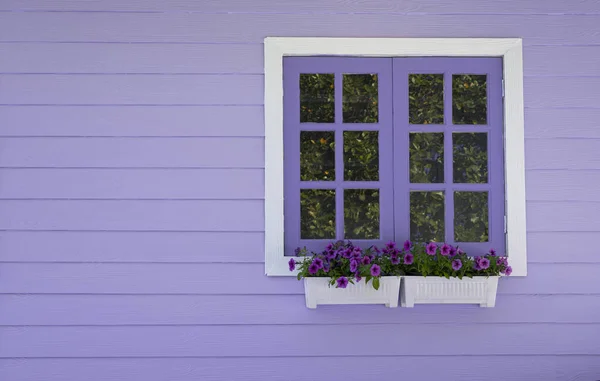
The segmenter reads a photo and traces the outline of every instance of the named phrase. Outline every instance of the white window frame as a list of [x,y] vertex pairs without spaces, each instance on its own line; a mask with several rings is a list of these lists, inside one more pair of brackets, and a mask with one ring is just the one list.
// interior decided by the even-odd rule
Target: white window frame
[[384,57],[432,56],[503,57],[504,97],[504,140],[505,160],[505,178],[507,253],[513,271],[512,276],[527,276],[525,174],[523,76],[522,39],[514,38],[322,38],[266,37],[264,41],[265,88],[264,101],[265,131],[265,271],[268,276],[297,275],[289,271],[288,262],[292,257],[284,257],[284,185],[283,144],[283,56],[317,56],[321,55],[336,56]]

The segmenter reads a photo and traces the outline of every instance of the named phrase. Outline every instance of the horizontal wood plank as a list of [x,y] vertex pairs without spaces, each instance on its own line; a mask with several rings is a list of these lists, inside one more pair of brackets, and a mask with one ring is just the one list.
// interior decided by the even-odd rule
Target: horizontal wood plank
[[[146,74],[159,73],[163,74],[218,73],[264,74],[263,45],[259,43],[251,44],[126,44],[96,43],[92,44],[72,43],[11,43],[0,45],[0,56],[11,57],[0,62],[0,73],[127,73]],[[597,61],[599,54],[596,46],[526,46],[524,50],[524,76],[600,76],[600,69]]]
[[91,232],[56,231],[1,231],[0,236],[0,262],[182,262],[186,263],[245,262],[259,263],[264,261],[264,234],[260,232],[110,232],[103,231]]
[[[0,235],[0,262],[126,262],[209,263],[217,262],[236,263],[254,262],[259,263],[264,261],[264,234],[260,232],[139,232],[125,231],[119,232],[109,231],[2,231]],[[600,263],[600,257],[589,243],[600,241],[600,232],[528,232],[528,258],[531,263]]]
[[[263,105],[263,78],[259,75],[155,75],[148,74],[138,75],[72,75],[22,74],[2,76],[1,83],[5,91],[0,94],[0,104],[11,105],[134,105]],[[581,108],[592,108],[597,106],[596,100],[600,95],[600,77],[585,78],[579,77],[526,77],[524,81],[525,104],[531,108],[576,107]]]
[[[110,230],[193,231],[197,230],[220,231],[264,231],[264,204],[262,200],[36,200],[0,200],[0,206],[4,212],[0,215],[0,229],[11,230]],[[600,213],[600,202],[566,202],[541,202],[529,203],[527,207],[527,219],[528,231],[534,232],[549,231],[589,231],[596,232],[600,231],[600,222],[597,217]],[[45,210],[44,214],[40,215],[39,210]],[[56,219],[55,215],[60,215],[61,219]]]
[[131,167],[142,168],[146,167],[159,168],[264,168],[264,140],[259,138],[169,138],[165,139],[155,138],[41,138],[0,138],[0,167],[71,167],[76,168],[105,167],[116,168]]
[[524,79],[524,101],[528,108],[594,108],[598,106],[597,99],[600,95],[600,77],[591,77],[587,78],[579,77],[574,78],[568,77],[558,77],[554,78],[544,77],[530,77]]
[[600,13],[600,8],[595,1],[585,0],[574,0],[567,3],[559,0],[543,1],[539,0],[516,3],[509,1],[482,2],[473,0],[464,1],[456,0],[410,0],[399,2],[392,0],[349,1],[345,0],[264,0],[248,2],[243,0],[198,1],[188,0],[171,1],[161,0],[130,0],[126,2],[115,0],[91,1],[65,0],[4,0],[0,5],[0,10],[61,11],[167,11],[224,12],[308,13],[392,13],[396,12],[417,13],[447,13],[451,14],[462,13],[522,14],[591,13]]
[[600,242],[600,232],[544,232],[530,231],[527,235],[528,257],[528,262],[549,263],[561,263],[566,262],[573,263],[582,262],[595,263],[600,262],[600,258],[597,248],[591,243]]
[[0,44],[0,55],[11,58],[0,61],[0,72],[11,73],[153,73],[167,74],[208,73],[262,74],[264,69],[263,62],[263,44],[122,44],[100,43],[89,44],[73,43],[32,43],[23,44]]
[[[600,356],[510,356],[444,357],[393,356],[358,358],[337,356],[272,358],[190,358],[69,359],[0,359],[0,373],[8,376],[11,381],[29,381],[33,380],[56,381],[65,381],[65,377],[76,380],[99,381],[130,381],[134,380],[155,381],[178,381],[201,380],[211,381],[232,380],[261,381],[270,380],[303,381],[315,381],[315,372],[300,371],[306,369],[315,369],[318,374],[338,380],[353,381],[375,380],[381,378],[382,370],[403,374],[419,375],[415,380],[442,380],[451,375],[462,381],[481,381],[484,373],[486,381],[512,381],[535,380],[553,381],[578,380],[595,380],[600,372]],[[361,363],[368,362],[368,366],[357,366],[357,362]],[[329,355],[335,355],[338,351],[333,349]]]
[[112,44],[108,43],[92,44],[57,44],[49,43],[19,44],[0,44],[0,55],[11,58],[0,62],[0,72],[31,73],[165,73],[234,73],[263,74],[263,44]]
[[[65,293],[70,294],[204,294],[219,295],[232,294],[304,294],[303,284],[292,277],[265,277],[263,264],[217,264],[129,263],[125,264],[111,263],[0,263],[0,294],[22,294],[26,293],[45,294]],[[597,283],[597,275],[600,268],[600,264],[545,264],[529,263],[528,277],[520,278],[501,279],[498,294],[600,294],[600,287]],[[206,256],[218,256],[218,253],[205,253]]]
[[[11,106],[0,106],[0,119],[5,124],[0,131],[0,136],[130,136],[134,137],[143,136],[264,136],[263,106],[237,106],[106,106],[101,107],[89,106],[31,106],[27,107]],[[600,138],[600,129],[597,122],[600,118],[600,108],[525,108],[525,138]]]
[[526,46],[523,51],[524,56],[523,61],[525,76],[600,76],[600,68],[597,64],[597,60],[600,55],[597,46]]
[[541,170],[545,169],[562,170],[596,170],[600,169],[600,155],[597,154],[600,150],[600,139],[590,139],[578,138],[576,139],[529,139],[525,141],[525,165],[528,170]]
[[71,13],[52,12],[46,13],[18,12],[0,13],[0,41],[67,42],[244,42],[260,43],[267,36],[314,37],[318,36],[341,37],[439,37],[442,29],[444,37],[523,37],[526,44],[596,44],[600,42],[597,26],[600,21],[600,16],[560,15],[460,15],[436,15],[362,14],[253,14],[151,13],[129,13],[97,12]]
[[259,200],[94,200],[1,200],[0,230],[103,230],[168,231],[255,231],[260,232],[264,231],[264,202]]
[[[37,169],[33,168],[0,168],[0,199],[188,199],[264,199],[264,172],[261,168],[251,169],[136,169],[86,168],[79,169],[59,168]],[[600,171],[531,170],[526,172],[527,188],[527,199],[531,201],[600,201],[600,195],[589,183],[600,183]]]
[[264,171],[260,169],[0,169],[0,199],[38,199],[42,198],[57,199],[264,199]]
[[[412,324],[351,326],[339,325],[316,325],[290,326],[286,325],[258,326],[206,326],[184,327],[175,326],[105,327],[0,327],[0,341],[11,345],[0,345],[0,357],[152,357],[169,356],[173,357],[194,356],[204,357],[273,356],[329,356],[333,352],[340,356],[445,355],[600,355],[596,333],[599,325],[586,325],[564,324],[560,326],[539,323],[535,324],[493,325]],[[560,335],[555,334],[560,328]],[[393,345],[400,342],[404,345]]]
[[494,309],[481,308],[475,305],[425,305],[410,309],[384,309],[380,306],[351,305],[339,306],[319,306],[317,311],[306,309],[304,295],[0,295],[0,326],[17,326],[124,325],[292,325],[304,324],[317,325],[336,323],[340,325],[353,324],[440,324],[545,323],[571,323],[592,324],[600,322],[600,295],[500,295]]
[[583,231],[600,232],[600,202],[580,202],[567,201],[563,202],[542,202],[528,203],[527,208],[527,232],[552,231],[559,231],[578,232]]
[[525,107],[525,137],[530,139],[539,138],[600,138],[600,108],[529,108]]
[[101,107],[89,106],[31,106],[27,107],[11,106],[0,106],[0,119],[4,125],[0,132],[0,136],[102,136],[111,137],[128,136],[132,137],[153,136],[159,137],[188,136],[212,136],[253,137],[264,136],[264,111],[262,106],[237,106],[105,106]]
[[0,104],[59,104],[84,105],[226,105],[263,104],[263,77],[256,75],[104,75],[42,75],[4,75],[0,80],[3,90],[0,94]]
[[594,186],[590,186],[590,184],[600,184],[600,171],[596,170],[581,170],[577,171],[559,170],[534,170],[526,172],[527,196],[527,200],[538,201],[575,201],[580,202],[587,201],[600,202],[600,194]]

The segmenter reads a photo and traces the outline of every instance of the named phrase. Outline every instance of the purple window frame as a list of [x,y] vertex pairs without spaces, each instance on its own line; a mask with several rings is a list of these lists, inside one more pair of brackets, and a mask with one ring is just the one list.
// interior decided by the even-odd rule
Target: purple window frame
[[[459,246],[472,255],[483,254],[493,247],[500,253],[505,253],[506,242],[504,227],[505,210],[502,75],[502,58],[458,58],[436,57],[386,58],[331,57],[285,57],[283,63],[284,107],[284,225],[285,255],[294,255],[295,248],[306,246],[309,250],[320,251],[333,239],[309,240],[300,238],[300,189],[336,189],[336,239],[344,239],[343,189],[380,188],[380,240],[351,240],[363,247],[383,243],[390,240],[402,241],[410,237],[410,191],[445,191],[445,242]],[[408,74],[444,74],[444,125],[421,125],[409,124],[408,110]],[[379,181],[365,182],[343,180],[343,131],[379,131]],[[453,183],[453,146],[452,137],[454,132],[486,132],[488,141],[488,184]],[[409,135],[413,132],[444,132],[444,183],[415,184],[409,182]],[[343,74],[378,74],[379,123],[342,123],[342,78]],[[452,125],[452,74],[487,74],[487,125]],[[336,181],[300,181],[300,131],[335,131],[335,159]],[[454,208],[453,197],[455,191],[488,191],[488,242],[454,242]],[[300,123],[300,97],[299,80],[302,73],[335,74],[335,123]]]

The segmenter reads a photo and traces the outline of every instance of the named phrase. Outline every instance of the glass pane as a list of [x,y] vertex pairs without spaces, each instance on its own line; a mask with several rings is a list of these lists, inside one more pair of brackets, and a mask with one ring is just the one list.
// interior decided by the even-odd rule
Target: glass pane
[[487,133],[453,133],[453,183],[488,183],[488,163],[487,140]]
[[344,143],[344,180],[349,181],[378,181],[379,177],[379,160],[378,131],[344,131],[343,135]]
[[441,242],[445,241],[445,225],[444,220],[445,216],[444,212],[445,202],[444,192],[440,191],[433,192],[410,192],[410,240],[418,242],[431,242],[429,241]]
[[346,239],[378,239],[380,235],[380,227],[379,218],[380,214],[379,195],[379,189],[346,189],[344,192],[344,235]]
[[488,242],[488,225],[489,221],[488,214],[488,192],[459,192],[454,192],[454,240],[457,242]]
[[443,74],[409,74],[409,120],[410,124],[444,124],[444,118]]
[[453,75],[453,124],[487,124],[487,84],[486,75],[471,75],[463,74],[461,75]]
[[301,239],[335,239],[335,190],[309,189],[301,189]]
[[410,166],[410,183],[444,183],[444,138],[443,133],[411,133],[409,138]]
[[334,74],[300,74],[300,122],[327,123],[334,123]]
[[343,74],[343,123],[378,123],[378,78],[377,74]]
[[300,134],[300,140],[301,150],[300,154],[301,178],[302,181],[335,180],[335,144],[333,131],[302,131]]

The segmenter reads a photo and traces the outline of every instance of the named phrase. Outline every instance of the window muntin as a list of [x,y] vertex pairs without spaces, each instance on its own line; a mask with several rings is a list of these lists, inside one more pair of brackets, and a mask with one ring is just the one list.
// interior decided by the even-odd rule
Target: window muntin
[[[337,57],[285,57],[284,62],[284,174],[285,255],[293,255],[294,247],[303,246],[317,250],[332,239],[350,239],[366,245],[392,239],[435,240],[458,244],[470,253],[482,252],[494,246],[501,253],[504,249],[504,209],[501,82],[502,66],[500,58],[362,58]],[[301,178],[296,163],[298,159],[297,137],[307,133],[328,131],[335,142],[330,145],[328,157],[335,156],[329,177]],[[310,239],[300,233],[299,219],[300,189],[305,196],[309,190],[329,190],[327,219],[321,213],[312,225],[324,218],[328,238]],[[316,93],[297,84],[301,78],[316,78],[316,73],[330,73],[316,88],[321,89],[327,85],[335,91],[326,93],[333,117],[325,123],[300,117],[298,112],[304,104],[298,99],[298,92]],[[322,166],[322,156],[313,160]],[[335,225],[335,238],[331,232]]]

